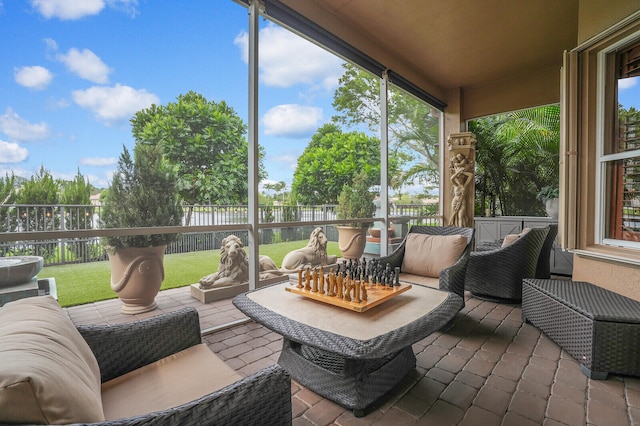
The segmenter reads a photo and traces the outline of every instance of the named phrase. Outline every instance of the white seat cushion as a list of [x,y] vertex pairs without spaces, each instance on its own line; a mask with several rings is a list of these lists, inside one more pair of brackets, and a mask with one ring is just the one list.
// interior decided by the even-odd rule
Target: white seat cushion
[[199,344],[123,375],[107,382],[102,385],[102,400],[104,408],[104,413],[107,420],[132,417],[152,412],[165,410],[194,400],[220,389],[243,378],[221,360],[204,344]]
[[413,284],[417,284],[429,287],[439,289],[439,278],[429,277],[418,275],[404,273],[400,273],[399,277],[400,281]]

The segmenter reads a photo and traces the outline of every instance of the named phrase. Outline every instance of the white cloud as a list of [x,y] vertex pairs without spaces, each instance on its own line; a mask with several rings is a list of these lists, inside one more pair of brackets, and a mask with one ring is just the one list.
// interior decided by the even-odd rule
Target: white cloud
[[128,14],[133,18],[139,13],[138,8],[138,0],[107,0],[107,4],[112,8],[124,12]]
[[49,98],[46,102],[46,107],[50,110],[57,110],[66,108],[70,106],[71,104],[69,100],[65,98],[58,98],[60,99],[53,98]]
[[138,111],[148,107],[152,104],[159,104],[159,98],[154,94],[150,93],[143,89],[135,89],[131,87],[118,84],[113,87],[99,87],[95,86],[85,90],[76,90],[72,92],[72,97],[75,103],[82,107],[91,111],[97,119],[108,125],[113,125],[123,121],[127,121]]
[[[320,86],[327,90],[334,89],[343,70],[341,66],[343,61],[338,57],[297,35],[283,28],[274,25],[270,25],[259,32],[260,66],[260,79],[265,85],[285,88],[300,84]],[[234,44],[240,48],[243,60],[248,63],[248,36],[247,32],[242,32],[234,39]]]
[[58,50],[58,46],[56,41],[50,38],[44,38],[43,40],[46,46],[47,52],[55,52]]
[[98,188],[108,188],[112,181],[115,172],[114,168],[104,172],[102,177],[94,174],[89,173],[84,175],[89,181],[92,185]]
[[0,140],[0,163],[18,163],[23,161],[27,159],[29,154],[28,150],[20,146],[16,143],[7,142]]
[[265,127],[265,134],[269,135],[296,138],[307,136],[314,133],[322,119],[322,109],[318,107],[314,107],[291,104],[283,104],[272,108],[263,115],[262,122]]
[[117,158],[113,157],[104,158],[94,157],[89,157],[80,159],[80,164],[83,165],[100,167],[111,166],[117,164]]
[[54,75],[47,69],[41,66],[26,66],[14,69],[14,77],[16,82],[22,86],[37,90],[43,90],[49,85]]
[[267,158],[270,163],[278,163],[284,165],[278,168],[282,170],[290,170],[294,171],[297,168],[298,160],[300,154],[296,155],[289,154],[273,155],[269,155]]
[[635,86],[640,78],[640,77],[633,77],[631,78],[627,78],[618,80],[618,88],[621,90],[628,89]]
[[95,83],[103,84],[108,83],[111,70],[95,53],[88,49],[84,49],[81,51],[75,48],[71,48],[66,54],[58,54],[57,59],[65,64],[68,69],[82,78]]
[[48,125],[43,122],[37,124],[33,124],[22,118],[10,108],[8,108],[3,115],[0,115],[0,132],[4,133],[12,141],[29,141],[41,139],[44,139],[50,136],[50,130]]
[[95,15],[101,12],[105,6],[104,0],[31,0],[32,7],[45,18],[50,19],[54,17],[63,20],[73,20],[82,18],[86,16]]
[[[107,5],[112,8],[126,13],[134,18],[138,13],[138,0],[31,0],[32,7],[46,19],[57,18],[61,20],[75,20],[83,18],[86,16],[96,15],[100,13]],[[2,4],[0,2],[0,9]]]

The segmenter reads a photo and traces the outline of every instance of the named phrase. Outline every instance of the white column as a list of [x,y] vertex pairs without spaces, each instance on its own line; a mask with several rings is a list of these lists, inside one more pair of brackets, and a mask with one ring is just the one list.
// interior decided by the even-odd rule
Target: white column
[[385,70],[380,80],[380,112],[381,114],[380,125],[380,203],[381,213],[383,217],[383,227],[381,231],[380,252],[380,256],[386,256],[388,253],[388,229],[390,225],[389,218],[388,185],[388,74]]
[[250,227],[248,235],[249,253],[249,290],[255,289],[259,279],[259,249],[258,244],[259,240],[258,225],[259,220],[258,213],[258,180],[259,160],[258,137],[258,46],[259,24],[259,0],[251,0],[249,6],[248,78],[248,206],[248,223]]

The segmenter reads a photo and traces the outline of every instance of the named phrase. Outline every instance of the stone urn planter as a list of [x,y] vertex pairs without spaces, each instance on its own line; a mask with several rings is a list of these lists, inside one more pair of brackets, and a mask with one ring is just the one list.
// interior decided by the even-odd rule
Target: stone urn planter
[[112,253],[108,253],[111,270],[111,287],[117,294],[123,305],[120,311],[125,314],[136,314],[151,311],[157,308],[155,297],[158,293],[164,278],[163,262],[166,245],[161,246],[138,248],[139,247],[121,248]]
[[[341,192],[337,198],[338,204],[336,208],[337,219],[351,219],[372,218],[376,208],[374,204],[374,194],[368,190],[370,186],[366,172],[361,172],[353,178],[353,185],[343,185]],[[343,258],[352,259],[360,258],[364,252],[366,244],[366,234],[370,224],[364,223],[355,222],[345,224],[341,226],[337,226],[339,248]]]
[[548,216],[552,218],[557,219],[558,218],[559,206],[559,199],[557,198],[550,198],[552,199],[547,199],[545,202],[545,209]]
[[363,254],[365,249],[367,229],[360,227],[338,226],[338,239],[339,249],[343,258],[350,259],[359,259]]
[[[103,198],[100,222],[104,229],[117,228],[176,227],[182,224],[183,211],[177,188],[177,179],[169,163],[163,160],[162,146],[135,143],[133,160],[128,150],[124,147],[111,183]],[[123,303],[121,311],[126,314],[135,314],[150,311],[156,308],[155,298],[164,278],[163,260],[166,246],[178,238],[176,231],[165,234],[112,235],[102,237],[102,242],[109,257],[111,269],[111,286]]]

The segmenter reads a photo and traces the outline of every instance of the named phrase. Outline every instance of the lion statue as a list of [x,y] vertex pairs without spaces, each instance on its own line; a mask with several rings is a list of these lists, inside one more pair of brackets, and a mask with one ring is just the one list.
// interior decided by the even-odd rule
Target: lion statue
[[[199,280],[199,288],[206,289],[234,286],[248,282],[249,278],[249,266],[248,257],[243,244],[239,237],[235,235],[230,235],[223,239],[220,251],[220,263],[217,272],[207,275]],[[259,255],[260,279],[264,279],[282,275],[284,274],[279,271],[274,261],[269,256]]]
[[292,251],[286,254],[282,262],[281,271],[285,271],[289,273],[308,267],[324,266],[336,263],[338,257],[334,255],[327,256],[327,238],[322,228],[316,227],[310,235],[309,241],[306,247]]

